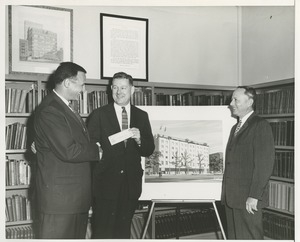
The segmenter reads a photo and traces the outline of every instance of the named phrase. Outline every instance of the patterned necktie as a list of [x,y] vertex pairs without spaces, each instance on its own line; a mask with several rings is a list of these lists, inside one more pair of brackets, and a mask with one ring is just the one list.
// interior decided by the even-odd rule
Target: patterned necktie
[[128,118],[127,113],[125,107],[122,107],[122,130],[128,129]]
[[[128,118],[127,113],[125,107],[122,107],[122,130],[128,129]],[[128,140],[124,140],[125,147],[126,147],[127,141]]]
[[236,127],[234,134],[234,136],[236,136],[240,129],[242,125],[242,120],[240,119],[237,126]]
[[81,124],[82,127],[85,132],[86,132],[86,127],[84,122],[78,112],[73,108],[71,103],[69,103],[69,107],[75,115],[77,119],[78,119]]

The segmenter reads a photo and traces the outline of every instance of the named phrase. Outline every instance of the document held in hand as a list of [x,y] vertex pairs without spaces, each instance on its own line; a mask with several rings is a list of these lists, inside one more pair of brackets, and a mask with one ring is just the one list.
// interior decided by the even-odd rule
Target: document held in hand
[[108,137],[111,144],[112,145],[114,145],[127,139],[132,137],[133,135],[131,131],[130,133],[130,129],[125,129],[127,130],[124,130]]

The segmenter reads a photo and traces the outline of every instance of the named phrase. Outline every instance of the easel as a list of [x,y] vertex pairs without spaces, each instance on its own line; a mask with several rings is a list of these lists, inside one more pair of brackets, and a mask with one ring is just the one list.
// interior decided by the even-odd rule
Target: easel
[[172,200],[151,200],[152,203],[151,206],[149,213],[141,239],[145,239],[145,238],[150,221],[151,218],[154,210],[155,204],[160,203],[160,204],[163,203],[209,203],[213,204],[214,210],[216,214],[219,225],[221,229],[222,237],[223,235],[224,240],[226,240],[226,236],[224,232],[224,231],[219,214],[215,203],[215,200],[180,200],[174,199],[176,200],[170,199]]

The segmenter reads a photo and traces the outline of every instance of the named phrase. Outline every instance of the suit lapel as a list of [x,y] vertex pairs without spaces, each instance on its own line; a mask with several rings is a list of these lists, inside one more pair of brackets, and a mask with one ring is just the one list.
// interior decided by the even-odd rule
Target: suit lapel
[[109,122],[112,127],[113,133],[116,133],[121,131],[120,127],[116,113],[116,111],[113,105],[113,103],[111,103],[108,109],[108,113],[107,114],[109,121]]
[[236,128],[237,124],[234,127],[231,131],[230,140],[230,141],[232,140],[233,142],[237,140],[236,138],[240,136],[248,127],[251,122],[252,119],[255,115],[255,113],[253,112],[242,126],[236,135],[237,136],[234,136],[234,132]]
[[241,135],[248,127],[251,122],[252,119],[255,115],[254,111],[248,118],[244,124],[243,124],[241,128],[237,134],[237,136]]
[[59,106],[62,110],[66,117],[71,118],[76,123],[77,123],[80,128],[80,129],[89,141],[89,135],[87,131],[87,129],[85,126],[85,131],[82,126],[83,125],[78,119],[76,116],[64,102],[53,92],[53,97],[59,105]]
[[137,127],[137,124],[134,122],[137,120],[136,115],[137,114],[136,111],[135,107],[132,105],[131,104],[131,108],[130,121],[130,127],[129,125],[130,129],[132,127]]

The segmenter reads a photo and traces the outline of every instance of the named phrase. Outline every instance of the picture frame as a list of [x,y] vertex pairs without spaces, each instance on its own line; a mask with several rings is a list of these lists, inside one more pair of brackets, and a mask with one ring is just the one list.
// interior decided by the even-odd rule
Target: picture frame
[[103,79],[112,78],[113,75],[118,72],[125,72],[133,77],[134,81],[148,81],[148,19],[144,18],[131,17],[125,16],[102,13],[100,13],[100,34],[101,78]]
[[51,74],[61,62],[69,61],[73,61],[73,10],[70,9],[46,6],[22,5],[11,5],[9,9],[9,73]]
[[[152,154],[159,153],[158,158],[142,157],[142,169],[144,170],[142,186],[142,192],[140,200],[167,200],[171,199],[188,200],[201,200],[212,199],[218,201],[221,199],[221,190],[223,177],[225,166],[225,153],[228,140],[232,126],[236,123],[236,118],[233,117],[230,110],[227,106],[139,106],[142,110],[146,111],[149,117],[155,144],[155,150]],[[153,159],[154,166],[150,168],[148,163],[149,159]],[[215,168],[216,162],[224,164],[217,169]],[[206,161],[205,155],[209,154],[208,160]],[[198,155],[200,151],[201,157],[200,162]],[[179,161],[177,168],[175,166],[177,160]],[[200,163],[203,169],[199,170]]]

